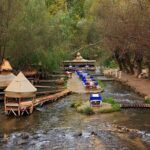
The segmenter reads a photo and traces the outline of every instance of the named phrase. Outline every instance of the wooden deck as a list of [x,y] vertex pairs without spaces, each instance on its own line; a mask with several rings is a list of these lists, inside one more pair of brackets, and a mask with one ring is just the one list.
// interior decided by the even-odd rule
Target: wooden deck
[[21,116],[25,114],[23,113],[29,114],[27,115],[32,114],[34,107],[38,106],[39,104],[40,106],[47,102],[53,102],[71,93],[71,91],[67,89],[66,89],[62,91],[54,94],[52,94],[48,96],[43,96],[39,98],[32,100],[34,101],[29,101],[13,102],[7,102],[6,104],[6,98],[5,101],[5,114],[8,115],[13,114],[15,116]]

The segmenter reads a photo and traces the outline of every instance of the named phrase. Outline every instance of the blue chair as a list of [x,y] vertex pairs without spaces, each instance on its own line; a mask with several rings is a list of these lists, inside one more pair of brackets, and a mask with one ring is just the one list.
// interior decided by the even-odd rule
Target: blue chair
[[96,94],[90,94],[90,99],[89,99],[91,106],[101,106],[102,101],[103,99],[100,93]]

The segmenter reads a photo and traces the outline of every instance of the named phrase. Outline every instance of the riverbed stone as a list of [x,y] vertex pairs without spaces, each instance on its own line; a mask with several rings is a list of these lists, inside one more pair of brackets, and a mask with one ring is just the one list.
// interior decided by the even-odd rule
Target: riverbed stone
[[75,137],[79,137],[82,136],[82,132],[80,131],[76,132],[74,135]]
[[19,145],[27,144],[28,142],[28,140],[24,139],[19,139],[17,142],[18,146]]
[[0,143],[6,144],[8,141],[8,139],[6,138],[2,138],[4,139],[0,139]]
[[97,134],[94,130],[93,132],[92,130],[91,135],[97,135]]
[[30,134],[25,132],[21,134],[22,139],[28,139],[30,135],[28,135]]

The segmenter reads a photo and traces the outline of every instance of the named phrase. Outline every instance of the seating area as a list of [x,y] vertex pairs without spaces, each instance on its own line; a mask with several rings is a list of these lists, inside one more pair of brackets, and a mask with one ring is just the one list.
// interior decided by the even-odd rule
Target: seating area
[[23,74],[21,71],[13,80],[8,86],[5,90],[5,96],[4,101],[5,113],[9,115],[10,114],[14,114],[16,116],[20,116],[26,114],[31,114],[33,110],[33,102],[35,101],[36,93],[37,89],[33,86]]
[[91,107],[92,106],[99,106],[99,108],[102,104],[102,101],[103,99],[100,93],[96,94],[90,94],[90,99],[89,99]]
[[76,71],[76,73],[80,79],[81,79],[83,84],[85,88],[90,89],[99,89],[100,88],[97,81],[96,82],[95,78],[85,71]]

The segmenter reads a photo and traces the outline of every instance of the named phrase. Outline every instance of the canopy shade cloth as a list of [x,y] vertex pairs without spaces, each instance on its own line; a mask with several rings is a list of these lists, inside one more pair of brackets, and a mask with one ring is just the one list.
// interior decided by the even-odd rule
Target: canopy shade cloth
[[16,76],[12,73],[1,73],[0,76],[0,88],[4,89],[5,88],[8,86],[15,77]]
[[5,90],[5,97],[23,98],[28,97],[35,97],[37,89],[35,88],[23,74],[21,71],[8,86]]
[[1,65],[0,66],[0,71],[12,71],[12,68],[8,60],[4,59],[3,60],[3,61]]
[[90,94],[90,101],[102,101],[102,97],[101,94]]

